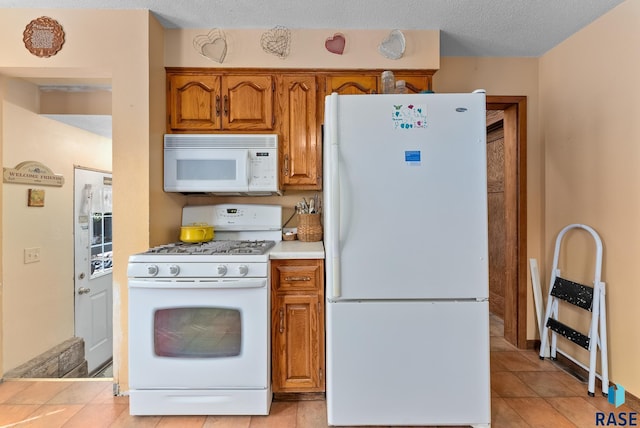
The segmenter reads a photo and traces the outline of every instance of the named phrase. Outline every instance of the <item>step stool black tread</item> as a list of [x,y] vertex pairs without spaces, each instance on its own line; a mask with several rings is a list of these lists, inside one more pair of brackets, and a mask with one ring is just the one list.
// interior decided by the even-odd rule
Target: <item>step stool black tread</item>
[[573,282],[558,276],[555,279],[551,294],[553,296],[586,310],[591,311],[592,309],[593,293],[593,288],[588,286]]

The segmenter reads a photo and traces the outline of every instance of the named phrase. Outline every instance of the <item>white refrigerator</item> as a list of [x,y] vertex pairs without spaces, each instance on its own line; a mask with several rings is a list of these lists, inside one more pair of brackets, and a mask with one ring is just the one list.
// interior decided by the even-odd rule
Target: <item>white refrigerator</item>
[[457,425],[490,426],[487,187],[486,182],[486,104],[484,90],[466,94],[371,95],[328,95],[325,103],[323,195],[326,261],[326,295],[327,407],[329,425]]

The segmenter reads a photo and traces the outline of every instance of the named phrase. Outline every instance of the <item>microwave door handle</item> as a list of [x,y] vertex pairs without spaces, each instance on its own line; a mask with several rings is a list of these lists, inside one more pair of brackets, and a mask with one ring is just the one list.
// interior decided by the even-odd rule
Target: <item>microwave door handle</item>
[[246,180],[247,186],[250,186],[251,182],[251,174],[250,170],[251,162],[251,153],[248,149],[247,151],[246,168],[245,167]]

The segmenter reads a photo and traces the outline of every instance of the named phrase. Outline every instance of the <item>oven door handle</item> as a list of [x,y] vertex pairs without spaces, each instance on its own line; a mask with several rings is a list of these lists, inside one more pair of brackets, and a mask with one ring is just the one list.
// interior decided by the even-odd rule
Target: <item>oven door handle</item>
[[134,279],[129,279],[129,288],[162,289],[234,289],[257,288],[266,288],[267,282],[265,278],[245,279],[223,279],[201,278],[195,278],[173,279],[166,278],[141,279],[138,278]]

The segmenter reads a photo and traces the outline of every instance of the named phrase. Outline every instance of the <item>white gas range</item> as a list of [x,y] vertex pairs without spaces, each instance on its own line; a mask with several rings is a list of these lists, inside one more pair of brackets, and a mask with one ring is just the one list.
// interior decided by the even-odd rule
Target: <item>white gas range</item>
[[129,286],[129,357],[130,411],[131,415],[267,415],[271,404],[270,339],[269,251],[281,237],[281,207],[272,205],[224,205],[189,206],[183,209],[182,224],[206,223],[214,227],[215,241],[195,244],[172,243],[130,256],[128,268]]

